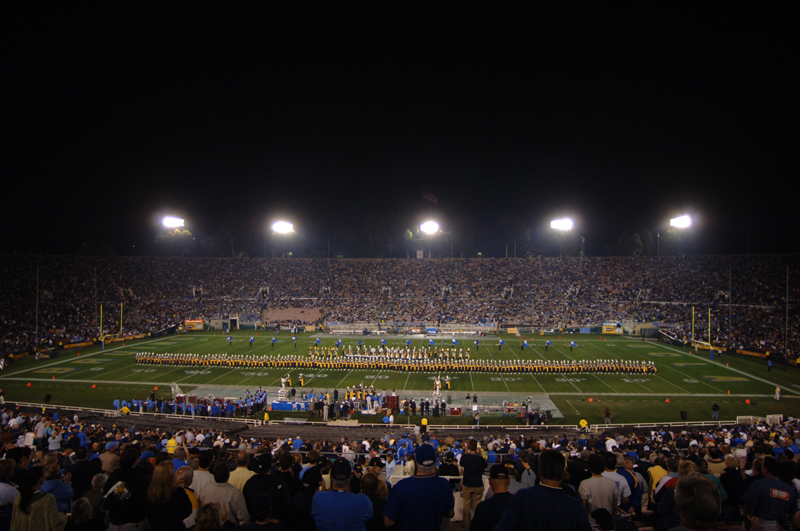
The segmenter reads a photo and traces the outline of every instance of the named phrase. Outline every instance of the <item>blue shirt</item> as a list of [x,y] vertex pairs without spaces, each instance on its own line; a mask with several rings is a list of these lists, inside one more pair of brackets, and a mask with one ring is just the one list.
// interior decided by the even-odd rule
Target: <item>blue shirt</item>
[[775,520],[780,514],[787,514],[791,517],[797,510],[797,498],[792,488],[780,480],[772,478],[764,478],[753,482],[741,498],[741,502],[754,506],[756,516],[764,520]]
[[507,531],[523,530],[539,531],[551,530],[566,531],[591,531],[587,513],[580,501],[568,495],[562,489],[540,485],[517,491],[507,506],[500,522],[495,528]]
[[454,507],[454,497],[448,480],[435,476],[421,476],[415,475],[399,481],[391,491],[384,508],[384,515],[396,523],[396,529],[403,531],[438,531],[441,527],[441,521],[442,517],[450,514]]
[[70,503],[73,497],[73,490],[70,484],[64,482],[60,479],[51,480],[45,481],[41,487],[41,492],[52,494],[56,500],[57,510],[61,512],[65,512],[69,509]]
[[366,522],[373,517],[373,508],[372,503],[366,495],[362,494],[357,495],[346,491],[339,491],[330,490],[317,492],[312,499],[312,517],[316,524],[317,531],[364,531]]

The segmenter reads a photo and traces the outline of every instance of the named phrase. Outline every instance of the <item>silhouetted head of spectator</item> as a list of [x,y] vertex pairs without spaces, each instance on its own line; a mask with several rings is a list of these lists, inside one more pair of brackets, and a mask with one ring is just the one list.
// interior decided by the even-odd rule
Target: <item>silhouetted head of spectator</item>
[[139,459],[140,454],[139,450],[135,447],[129,446],[124,450],[120,456],[120,468],[130,468],[134,467],[137,463]]
[[675,499],[677,511],[681,518],[681,525],[692,529],[703,530],[709,530],[716,529],[716,522],[721,512],[721,496],[718,488],[710,479],[699,473],[693,472],[677,481],[675,489]]
[[230,468],[227,462],[221,461],[213,465],[212,474],[216,483],[225,483],[229,481],[230,475]]
[[587,462],[591,472],[596,475],[601,475],[605,470],[605,461],[601,455],[595,453],[590,456]]
[[213,451],[208,450],[200,453],[198,459],[198,465],[200,469],[204,470],[208,470],[214,460],[214,455]]
[[539,457],[539,475],[542,480],[562,481],[566,466],[566,460],[561,452],[554,450],[544,450]]

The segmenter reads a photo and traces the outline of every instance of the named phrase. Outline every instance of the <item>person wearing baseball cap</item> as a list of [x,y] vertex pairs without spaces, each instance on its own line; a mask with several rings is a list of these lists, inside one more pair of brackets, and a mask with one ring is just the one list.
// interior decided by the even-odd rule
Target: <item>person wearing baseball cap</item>
[[313,466],[306,469],[302,479],[302,490],[292,497],[291,504],[294,520],[295,529],[306,530],[317,528],[312,515],[312,505],[314,497],[324,483],[322,474],[317,467]]
[[332,463],[330,472],[331,490],[317,492],[314,496],[312,502],[312,516],[316,524],[316,531],[365,530],[365,523],[372,518],[373,512],[372,503],[366,495],[353,493],[349,491],[352,469],[349,461],[340,457]]
[[291,527],[290,495],[288,487],[280,476],[271,473],[271,468],[273,457],[269,451],[256,455],[252,462],[254,474],[245,482],[242,489],[248,510],[252,516],[255,505],[255,499],[259,493],[266,493],[270,496],[271,506],[271,519],[277,520],[284,525]]
[[442,517],[452,517],[454,513],[454,497],[449,483],[446,479],[436,476],[436,467],[437,457],[435,449],[430,444],[422,444],[414,453],[415,474],[398,482],[390,492],[384,511],[384,522],[387,528],[397,523],[397,529],[403,531],[439,531]]
[[508,491],[510,481],[509,468],[502,464],[495,464],[490,469],[490,477],[489,481],[491,492],[494,494],[489,498],[479,503],[476,508],[470,526],[470,530],[494,529],[499,522],[506,506],[513,496]]

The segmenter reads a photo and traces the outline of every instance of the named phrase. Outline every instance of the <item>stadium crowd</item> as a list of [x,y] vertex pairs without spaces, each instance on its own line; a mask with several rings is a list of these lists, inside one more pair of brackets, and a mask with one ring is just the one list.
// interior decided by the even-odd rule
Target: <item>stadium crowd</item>
[[76,416],[45,415],[6,409],[2,415],[3,454],[0,467],[0,529],[102,530],[155,529],[233,530],[440,529],[443,518],[454,517],[467,530],[565,529],[607,531],[638,520],[663,530],[685,528],[705,531],[744,520],[760,529],[788,529],[793,518],[797,522],[800,475],[797,421],[707,428],[667,429],[636,433],[584,432],[549,437],[533,430],[513,435],[466,437],[385,430],[383,436],[354,440],[304,440],[298,436],[270,438],[248,436],[247,430],[226,434],[223,429],[146,429],[88,424]]
[[[99,330],[99,304],[104,304],[103,334],[118,332],[120,304],[124,310],[124,333],[131,334],[158,331],[187,319],[219,320],[238,315],[240,323],[265,322],[270,312],[289,308],[319,309],[321,318],[286,324],[306,324],[379,322],[388,327],[409,324],[513,324],[547,328],[596,325],[606,322],[659,322],[675,325],[683,337],[690,335],[692,306],[699,312],[694,335],[704,340],[708,337],[706,313],[711,308],[713,342],[758,351],[782,352],[785,320],[787,268],[794,277],[789,286],[797,286],[798,256],[708,256],[645,258],[367,260],[158,258],[3,255],[0,267],[7,281],[0,317],[3,354],[27,351],[35,344],[37,321],[39,346],[54,346],[97,338]],[[800,338],[800,311],[789,308],[788,349],[794,357]],[[798,288],[792,288],[791,301],[797,298]]]

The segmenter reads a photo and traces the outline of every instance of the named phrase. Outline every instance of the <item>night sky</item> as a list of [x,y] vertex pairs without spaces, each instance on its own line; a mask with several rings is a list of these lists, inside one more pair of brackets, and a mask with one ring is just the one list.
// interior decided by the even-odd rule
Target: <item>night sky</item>
[[[304,3],[302,7],[275,8],[275,2],[230,5],[194,3],[171,8],[131,3],[2,6],[3,26],[4,252],[69,253],[112,250],[118,254],[150,254],[161,215],[181,214],[198,240],[227,231],[245,248],[243,232],[263,234],[268,222],[283,216],[295,222],[299,255],[319,255],[331,239],[335,250],[347,235],[363,238],[374,226],[393,234],[431,214],[441,222],[447,238],[465,230],[475,236],[468,253],[501,256],[505,245],[526,238],[546,255],[552,215],[573,215],[589,255],[601,255],[625,230],[665,231],[669,217],[689,211],[697,222],[683,237],[684,253],[799,252],[797,213],[800,73],[797,3],[704,3],[580,4],[572,7],[517,9],[521,4],[455,3],[444,7],[410,3]],[[436,195],[439,204],[421,201],[423,190]]]

